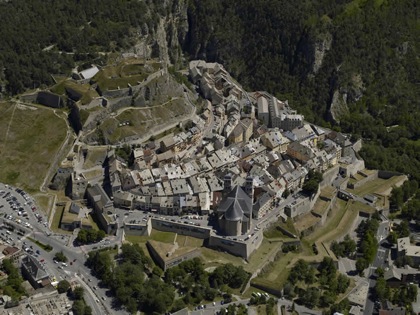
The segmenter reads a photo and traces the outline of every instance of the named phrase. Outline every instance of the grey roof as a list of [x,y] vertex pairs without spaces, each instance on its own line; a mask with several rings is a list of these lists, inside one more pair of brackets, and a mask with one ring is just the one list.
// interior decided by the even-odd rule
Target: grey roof
[[87,189],[88,193],[95,202],[99,208],[103,209],[101,208],[111,207],[113,204],[109,197],[104,190],[99,184],[95,184],[94,186],[90,187]]
[[385,280],[389,280],[394,278],[400,280],[401,280],[401,274],[397,268],[391,268],[384,273],[384,278]]
[[69,212],[79,214],[80,210],[80,207],[76,204],[72,202],[70,207]]
[[22,260],[22,264],[23,268],[25,268],[34,280],[37,281],[44,279],[48,277],[48,275],[37,260],[30,256],[25,256]]
[[232,221],[247,220],[250,216],[252,209],[252,203],[251,199],[243,190],[240,186],[237,186],[223,199],[218,208],[218,212],[223,212],[226,220]]

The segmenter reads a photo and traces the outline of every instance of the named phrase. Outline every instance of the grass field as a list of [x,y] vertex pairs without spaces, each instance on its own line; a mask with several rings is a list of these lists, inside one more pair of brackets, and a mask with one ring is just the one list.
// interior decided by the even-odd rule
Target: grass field
[[323,227],[322,227],[318,229],[307,237],[305,239],[307,242],[312,243],[318,240],[336,229],[346,212],[346,202],[340,199],[337,199],[337,201],[334,207],[333,207],[331,216],[327,220]]
[[58,151],[66,136],[67,126],[64,120],[56,116],[52,110],[39,106],[30,106],[18,105],[11,103],[0,103],[0,181],[6,183],[23,188],[30,193],[38,191],[54,156]]
[[150,236],[140,236],[128,235],[125,237],[128,242],[135,243],[141,244],[139,243],[145,243],[150,239],[161,242],[166,243],[173,243],[175,239],[175,233],[170,232],[166,232],[155,230],[153,229]]
[[203,245],[204,240],[188,236],[181,235],[177,235],[176,242],[177,242],[179,246],[196,247],[202,247]]
[[160,64],[155,62],[151,63],[145,63],[141,60],[132,58],[133,59],[127,59],[115,65],[116,64],[109,65],[101,69],[101,70],[93,79],[98,85],[102,91],[128,87],[128,84],[132,85],[136,85],[146,79],[150,74],[159,70]]
[[65,206],[57,206],[54,215],[51,225],[51,230],[56,231],[60,230],[59,225],[60,227],[60,221],[64,211]]
[[260,275],[253,279],[251,283],[255,283],[270,288],[277,290],[281,290],[288,277],[290,271],[290,267],[289,265],[292,260],[309,253],[305,251],[302,253],[294,253],[290,252],[281,256],[279,259],[272,264],[270,271]]
[[33,195],[38,206],[38,210],[42,211],[44,213],[49,216],[50,211],[53,203],[53,196],[48,194],[43,194],[40,193]]
[[95,169],[90,171],[84,172],[83,171],[83,175],[88,181],[96,177],[102,176],[103,172],[103,170],[101,169]]
[[[188,114],[190,110],[190,108],[184,104],[184,100],[180,99],[176,99],[150,108],[133,108],[125,110],[117,116],[109,118],[103,121],[100,127],[106,137],[111,143],[115,143],[126,137],[137,135],[142,135],[152,128],[161,125],[163,126],[178,116],[182,116]],[[123,122],[129,122],[129,125],[123,126],[118,125]]]
[[357,201],[349,201],[347,205],[344,206],[345,212],[341,219],[335,227],[335,228],[324,234],[317,239],[318,243],[319,242],[329,243],[335,240],[339,240],[340,239],[350,232],[353,223],[357,217],[360,211],[373,212],[375,209],[367,205]]
[[368,182],[361,186],[355,189],[354,188],[354,193],[362,197],[367,194],[375,194],[388,195],[393,186],[396,186],[401,185],[404,180],[405,180],[406,176],[402,175],[403,176],[395,176],[388,179],[382,179],[378,178]]
[[94,98],[99,97],[99,95],[96,91],[95,89],[92,89],[90,83],[80,84],[73,80],[69,79],[65,79],[56,85],[52,88],[52,92],[62,95],[66,95],[66,88],[69,88],[73,90],[82,95],[81,99],[80,100],[82,104],[82,105],[89,104]]
[[[146,244],[149,239],[169,244],[173,244],[173,243],[175,239],[175,233],[158,231],[153,229],[150,236],[142,236],[126,235],[125,237],[126,241],[127,241],[133,244],[137,244],[143,249],[147,256],[151,258],[150,254],[147,248]],[[179,236],[177,236],[177,240]],[[182,246],[181,244],[178,245]]]
[[[301,258],[308,261],[319,260],[321,257],[329,255],[320,242],[331,240],[335,237],[341,236],[341,234],[346,232],[346,228],[350,228],[351,224],[348,223],[355,218],[357,214],[357,211],[349,211],[347,214],[347,209],[346,202],[341,200],[337,200],[337,205],[333,208],[332,213],[324,226],[318,229],[307,237],[302,240],[302,251],[298,253],[290,252],[283,255],[276,261],[272,265],[270,271],[260,275],[251,281],[254,283],[278,290],[280,290],[287,279],[290,269],[294,263]],[[316,242],[318,245],[319,254],[315,256],[311,249],[311,245]]]
[[297,236],[298,232],[295,227],[293,220],[290,218],[285,222],[284,223],[282,218],[279,218],[277,222],[276,223],[271,225],[268,229],[264,231],[264,237],[268,238],[269,239],[288,239],[289,237],[282,232],[280,228],[281,228]]
[[105,160],[107,152],[107,148],[90,148],[88,151],[83,167],[84,169],[88,169],[97,166],[102,166],[102,165]]

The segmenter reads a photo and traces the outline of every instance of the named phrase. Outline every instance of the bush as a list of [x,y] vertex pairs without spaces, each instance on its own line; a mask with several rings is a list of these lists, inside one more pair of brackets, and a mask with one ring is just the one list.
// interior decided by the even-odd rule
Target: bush
[[66,280],[63,280],[59,282],[57,286],[57,290],[60,294],[63,293],[67,292],[68,291],[70,287],[70,283]]
[[61,262],[67,262],[68,260],[68,258],[64,255],[63,251],[59,251],[61,252],[57,252],[54,257],[54,260]]
[[84,244],[92,243],[97,242],[101,240],[106,236],[105,232],[101,230],[87,229],[81,229],[78,234],[78,235],[76,239],[79,243]]

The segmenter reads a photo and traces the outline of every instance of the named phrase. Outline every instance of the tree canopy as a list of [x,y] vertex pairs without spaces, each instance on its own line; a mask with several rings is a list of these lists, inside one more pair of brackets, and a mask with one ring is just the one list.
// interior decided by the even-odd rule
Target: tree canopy
[[89,67],[92,62],[101,64],[103,56],[98,52],[110,52],[131,47],[134,43],[133,38],[140,32],[154,32],[158,19],[158,14],[162,15],[166,13],[162,3],[153,1],[117,1],[111,0],[95,1],[73,1],[69,0],[51,1],[33,0],[35,1],[15,0],[0,2],[0,26],[2,30],[0,37],[0,82],[5,82],[7,91],[11,94],[21,93],[26,89],[31,89],[50,85],[54,82],[52,75],[68,74],[76,63],[81,64],[80,70]]

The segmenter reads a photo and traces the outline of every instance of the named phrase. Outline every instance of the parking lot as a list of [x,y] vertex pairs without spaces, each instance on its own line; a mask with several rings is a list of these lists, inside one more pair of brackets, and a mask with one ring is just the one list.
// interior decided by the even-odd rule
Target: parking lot
[[3,243],[11,246],[20,247],[28,253],[36,257],[39,255],[29,247],[23,246],[24,238],[34,231],[34,225],[38,228],[43,230],[50,235],[51,233],[48,228],[47,220],[45,216],[39,212],[32,197],[23,190],[8,185],[0,184],[0,239]]
[[[0,219],[3,218],[3,222],[13,222],[17,224],[17,228],[21,226],[32,230],[34,224],[47,231],[48,227],[47,218],[39,212],[32,197],[23,190],[6,185],[0,184]],[[11,226],[12,230],[13,226]]]

